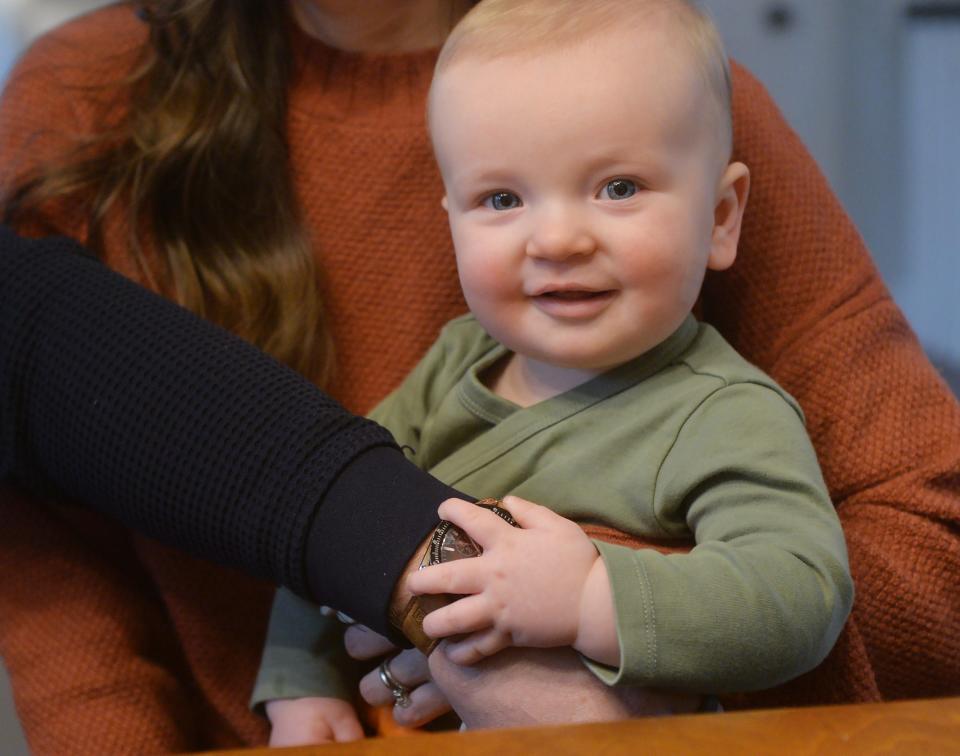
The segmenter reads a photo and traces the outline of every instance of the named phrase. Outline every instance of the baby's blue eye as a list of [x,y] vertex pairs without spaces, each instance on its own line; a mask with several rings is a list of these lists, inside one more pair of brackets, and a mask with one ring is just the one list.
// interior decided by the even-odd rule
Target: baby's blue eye
[[608,198],[614,200],[623,200],[631,197],[636,193],[637,189],[636,183],[628,179],[619,178],[609,181],[606,185],[604,190]]
[[485,199],[484,204],[493,209],[498,211],[502,211],[514,209],[522,205],[519,196],[511,192],[501,191],[490,195]]

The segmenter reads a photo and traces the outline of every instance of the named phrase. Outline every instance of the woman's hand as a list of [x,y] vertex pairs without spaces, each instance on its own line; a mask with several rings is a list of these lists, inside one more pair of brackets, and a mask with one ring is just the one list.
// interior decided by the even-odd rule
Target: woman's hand
[[405,707],[395,703],[393,693],[382,681],[378,666],[362,678],[359,686],[361,695],[367,703],[375,706],[393,704],[393,715],[396,722],[402,726],[415,727],[425,724],[450,711],[451,707],[445,696],[436,684],[431,680],[427,660],[417,649],[400,650],[386,638],[361,625],[353,625],[345,632],[344,643],[350,657],[361,660],[377,659],[388,654],[393,654],[387,662],[390,674],[399,683],[410,690],[408,697],[409,703]]
[[532,648],[509,648],[478,664],[467,667],[453,663],[445,652],[447,644],[445,640],[429,657],[430,670],[435,683],[440,686],[450,703],[469,729],[534,726],[621,720],[633,717],[695,712],[701,704],[700,694],[606,686],[584,666],[578,653],[569,648],[536,649]]
[[[584,667],[579,655],[570,648],[544,649],[510,648],[474,666],[460,666],[448,659],[445,641],[426,659],[415,649],[404,651],[390,665],[392,676],[412,690],[410,708],[394,707],[394,716],[398,723],[407,726],[417,726],[428,722],[453,708],[470,729],[619,720],[634,717],[697,711],[701,698],[698,694],[666,692],[635,688],[612,688],[605,685]],[[373,659],[398,650],[388,639],[356,624],[347,630],[345,644],[350,655],[358,659]],[[373,669],[359,684],[364,700],[373,705],[391,704],[394,698]]]

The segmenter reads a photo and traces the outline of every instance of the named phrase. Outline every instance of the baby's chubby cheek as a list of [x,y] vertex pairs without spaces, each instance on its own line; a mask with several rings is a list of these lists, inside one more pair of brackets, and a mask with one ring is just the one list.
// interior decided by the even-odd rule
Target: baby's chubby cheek
[[706,268],[706,261],[698,259],[683,250],[667,249],[633,255],[620,269],[620,280],[624,287],[656,292],[663,295],[686,296],[690,289],[698,289],[702,281]]
[[522,282],[517,274],[504,269],[491,260],[487,262],[471,260],[467,262],[458,263],[458,271],[463,292],[470,308],[497,303],[504,304],[512,300],[519,300],[523,298]]

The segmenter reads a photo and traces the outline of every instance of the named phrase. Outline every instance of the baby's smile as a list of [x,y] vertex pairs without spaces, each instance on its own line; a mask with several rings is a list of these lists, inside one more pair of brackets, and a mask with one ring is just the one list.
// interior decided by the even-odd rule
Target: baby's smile
[[571,288],[546,289],[532,297],[533,302],[543,312],[554,317],[569,319],[584,319],[591,318],[603,311],[612,300],[616,294],[615,290],[609,289],[600,290],[583,288]]

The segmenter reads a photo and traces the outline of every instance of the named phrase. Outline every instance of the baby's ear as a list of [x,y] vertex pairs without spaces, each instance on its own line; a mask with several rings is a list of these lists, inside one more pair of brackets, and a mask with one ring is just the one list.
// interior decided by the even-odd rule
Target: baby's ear
[[738,161],[729,164],[719,182],[714,215],[714,224],[707,267],[713,270],[725,270],[732,265],[736,257],[743,216],[749,192],[750,176],[748,167]]
[[441,205],[444,210],[445,211],[449,211],[447,195],[444,195],[441,200]]

